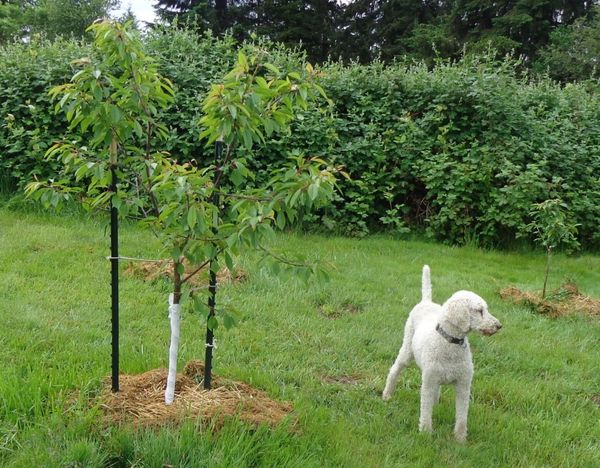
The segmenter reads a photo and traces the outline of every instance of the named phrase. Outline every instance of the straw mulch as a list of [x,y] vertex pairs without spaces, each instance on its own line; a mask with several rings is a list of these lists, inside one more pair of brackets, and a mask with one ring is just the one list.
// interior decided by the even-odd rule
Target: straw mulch
[[[131,276],[137,277],[147,281],[155,281],[161,279],[171,280],[173,273],[173,260],[165,259],[160,261],[142,261],[130,262],[124,271]],[[217,273],[217,279],[219,284],[228,283],[239,283],[245,281],[248,275],[244,270],[237,268],[233,274],[228,269],[224,267]],[[209,269],[206,267],[190,278],[189,282],[192,286],[199,287],[207,286],[209,281]],[[196,270],[194,267],[184,262],[185,270],[184,277]]]
[[233,381],[213,376],[212,390],[205,390],[199,381],[203,374],[203,362],[191,361],[186,366],[183,373],[177,375],[174,404],[168,405],[164,403],[167,375],[167,369],[155,369],[139,375],[120,375],[120,391],[116,393],[111,392],[108,380],[100,397],[100,405],[106,422],[110,424],[132,423],[137,426],[152,427],[177,424],[187,419],[213,424],[216,428],[221,427],[226,418],[236,417],[243,421],[256,426],[265,424],[274,427],[292,412],[291,403],[274,401],[264,392],[241,382]]
[[543,300],[539,293],[522,291],[515,287],[508,287],[500,291],[500,295],[502,299],[518,304],[524,304],[541,314],[547,315],[551,317],[558,317],[576,313],[581,313],[586,315],[600,317],[600,300],[592,298],[581,293],[578,288],[574,283],[565,283],[556,290],[547,295]]

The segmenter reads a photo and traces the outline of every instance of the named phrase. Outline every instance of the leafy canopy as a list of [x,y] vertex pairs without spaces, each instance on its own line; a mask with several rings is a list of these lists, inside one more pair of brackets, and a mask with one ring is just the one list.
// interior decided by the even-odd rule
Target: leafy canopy
[[[290,133],[290,123],[301,109],[308,110],[308,103],[326,95],[315,81],[317,73],[309,64],[302,70],[280,70],[268,61],[269,53],[259,46],[249,44],[239,53],[234,67],[221,84],[214,85],[203,102],[202,135],[208,146],[219,140],[225,151],[216,164],[180,163],[156,147],[170,132],[159,120],[159,109],[167,107],[174,97],[172,83],[159,75],[155,61],[144,53],[138,36],[125,25],[111,22],[99,22],[90,27],[95,36],[94,46],[99,59],[82,58],[74,62],[80,69],[68,83],[53,88],[50,93],[57,101],[56,110],[65,112],[71,133],[68,138],[53,145],[46,153],[47,160],[59,159],[63,165],[62,179],[55,181],[33,181],[27,187],[26,192],[46,205],[59,206],[60,202],[75,195],[91,208],[106,208],[110,202],[123,215],[139,215],[161,239],[174,264],[173,274],[175,303],[180,303],[182,293],[200,292],[181,289],[188,280],[208,263],[216,271],[221,258],[231,270],[234,256],[244,249],[258,249],[264,257],[284,264],[306,278],[313,273],[322,274],[324,270],[317,264],[309,264],[299,259],[290,260],[267,249],[265,242],[272,233],[295,221],[300,213],[325,203],[333,197],[336,175],[341,171],[318,158],[294,154],[285,166],[271,170],[267,183],[255,186],[251,183],[255,177],[242,156],[271,135]],[[117,169],[119,183],[116,193],[111,190],[111,171]],[[184,264],[197,267],[193,273],[185,275]],[[217,317],[212,317],[209,326],[217,327]],[[226,321],[231,324],[231,317],[224,315]]]

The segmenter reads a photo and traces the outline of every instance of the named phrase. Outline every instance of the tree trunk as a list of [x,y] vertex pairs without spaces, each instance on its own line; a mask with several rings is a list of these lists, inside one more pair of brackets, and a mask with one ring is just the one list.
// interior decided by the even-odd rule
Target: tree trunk
[[169,365],[167,383],[165,394],[165,403],[168,405],[173,404],[176,379],[177,367],[177,361],[180,332],[180,310],[181,288],[181,276],[178,270],[179,262],[174,262],[173,269],[174,267],[174,290],[173,294],[169,295],[169,314],[171,329],[171,339],[169,351]]
[[544,299],[546,295],[546,290],[548,277],[549,275],[550,265],[551,249],[547,249],[547,258],[545,274],[542,295],[542,299]]

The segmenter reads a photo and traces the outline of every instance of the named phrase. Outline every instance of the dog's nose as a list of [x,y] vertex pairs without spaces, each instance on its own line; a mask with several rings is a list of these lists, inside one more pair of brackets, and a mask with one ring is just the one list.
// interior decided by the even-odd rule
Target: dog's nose
[[496,326],[499,331],[502,327],[502,325],[499,321]]

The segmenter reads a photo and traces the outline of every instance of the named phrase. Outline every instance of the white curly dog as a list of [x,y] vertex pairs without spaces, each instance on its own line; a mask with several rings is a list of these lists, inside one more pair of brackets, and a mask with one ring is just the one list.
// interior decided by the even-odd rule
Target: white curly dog
[[395,388],[400,372],[408,366],[413,359],[421,370],[422,376],[419,430],[432,432],[432,408],[439,399],[441,384],[454,384],[456,391],[456,419],[454,431],[455,437],[458,441],[465,441],[467,434],[467,418],[473,369],[472,356],[466,335],[473,329],[488,336],[497,332],[502,326],[500,322],[488,312],[487,304],[481,297],[471,291],[457,291],[441,306],[432,302],[431,284],[429,267],[425,264],[422,275],[422,301],[412,309],[405,326],[403,342],[398,355],[390,370],[382,396],[385,401],[389,400]]

